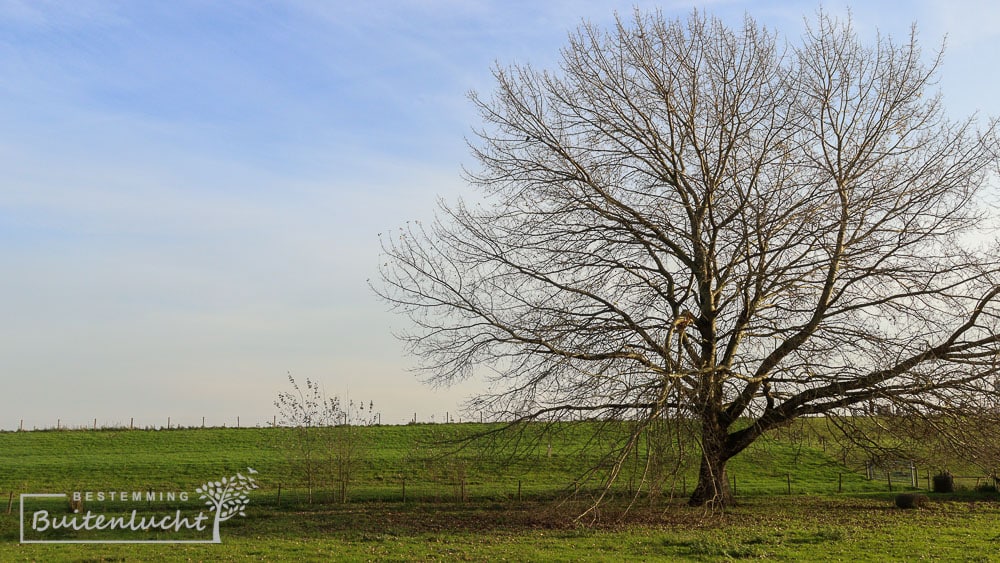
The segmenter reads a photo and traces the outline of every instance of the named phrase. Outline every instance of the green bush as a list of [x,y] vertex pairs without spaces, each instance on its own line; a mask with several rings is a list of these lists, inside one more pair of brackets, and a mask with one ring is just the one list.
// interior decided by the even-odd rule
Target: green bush
[[933,492],[938,493],[952,493],[955,489],[953,476],[947,471],[943,471],[933,477]]

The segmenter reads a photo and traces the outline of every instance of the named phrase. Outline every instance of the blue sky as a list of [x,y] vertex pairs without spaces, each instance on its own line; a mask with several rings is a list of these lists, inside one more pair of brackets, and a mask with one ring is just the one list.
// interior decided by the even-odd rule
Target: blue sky
[[[375,402],[384,423],[455,415],[462,398],[476,391],[476,382],[438,391],[418,383],[390,330],[406,325],[369,292],[365,279],[377,275],[378,233],[432,215],[437,196],[452,198],[466,192],[458,173],[471,162],[464,140],[478,120],[465,94],[491,91],[490,65],[523,62],[552,69],[568,32],[583,20],[608,24],[615,10],[628,14],[635,2],[559,1],[432,1],[143,2],[0,0],[0,268],[0,429],[63,425],[114,424],[193,424],[265,423],[275,412],[271,402],[286,386],[286,373],[322,382],[328,393]],[[915,20],[928,52],[949,36],[941,84],[949,110],[958,118],[974,111],[997,115],[996,76],[1000,75],[1000,9],[989,2],[866,2],[851,9],[859,32],[871,38],[877,29],[900,37]],[[735,23],[747,12],[794,40],[817,3],[736,1],[638,3],[641,8],[660,7],[668,17],[685,16],[695,5]],[[825,10],[844,15],[847,3],[826,2]]]

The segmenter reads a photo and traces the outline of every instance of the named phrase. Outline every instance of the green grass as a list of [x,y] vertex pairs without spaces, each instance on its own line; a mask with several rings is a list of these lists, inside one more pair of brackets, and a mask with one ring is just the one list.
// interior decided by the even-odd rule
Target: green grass
[[[251,465],[260,472],[265,494],[276,494],[279,482],[287,494],[297,494],[301,481],[288,451],[280,446],[296,441],[294,429],[211,429],[0,432],[0,492],[39,492],[73,490],[100,490],[111,485],[140,490],[162,490],[192,487],[217,474],[226,475]],[[454,494],[453,488],[464,478],[468,496],[498,500],[515,496],[520,482],[523,496],[555,497],[574,487],[586,468],[601,463],[602,442],[590,449],[583,424],[564,424],[551,436],[528,438],[519,444],[520,456],[506,456],[514,447],[507,441],[461,447],[453,441],[488,427],[479,424],[425,425],[360,427],[357,441],[363,445],[363,460],[352,479],[351,494],[356,500],[391,500],[402,494],[402,480],[406,480],[408,498],[440,500]],[[730,462],[728,472],[736,481],[737,494],[785,494],[790,479],[793,493],[834,493],[842,483],[844,492],[883,491],[884,484],[867,482],[858,471],[847,468],[817,449],[766,438]],[[694,457],[675,482],[678,496],[695,485]],[[624,491],[636,480],[621,479],[620,488]],[[596,487],[600,484],[592,481],[583,486]]]
[[[333,491],[318,495],[319,502],[308,506],[286,451],[278,446],[295,439],[292,429],[107,430],[0,433],[0,561],[293,560],[406,560],[413,559],[542,561],[665,560],[712,561],[742,559],[876,561],[890,559],[994,560],[1000,552],[1000,506],[992,496],[968,493],[934,498],[930,509],[910,511],[896,510],[884,483],[869,482],[853,467],[846,467],[813,443],[781,437],[760,442],[730,463],[729,471],[736,479],[738,506],[720,514],[685,506],[682,499],[640,497],[623,521],[629,478],[625,477],[595,525],[583,527],[573,519],[588,507],[587,488],[577,500],[559,501],[586,467],[600,460],[595,451],[584,452],[586,427],[566,424],[555,435],[522,443],[522,456],[501,464],[511,444],[470,446],[456,452],[446,441],[487,427],[466,424],[396,426],[361,428],[366,457],[352,483],[350,504],[331,502]],[[186,490],[249,466],[258,470],[262,489],[254,492],[246,517],[222,523],[223,545],[18,545],[17,493],[126,490]],[[694,486],[693,468],[686,469],[676,491]],[[468,502],[459,502],[457,481],[464,477]],[[10,493],[15,494],[12,514],[4,514]],[[405,477],[407,502],[400,498]],[[515,495],[520,481],[523,501]]]
[[929,510],[903,511],[892,509],[888,498],[796,496],[788,497],[756,497],[723,514],[710,514],[681,505],[640,512],[629,526],[609,525],[581,529],[546,504],[523,503],[519,506],[471,504],[411,505],[372,503],[361,505],[333,505],[312,511],[253,509],[246,518],[227,523],[222,546],[19,545],[6,539],[0,546],[0,560],[185,561],[397,560],[554,561],[661,560],[707,561],[758,559],[797,561],[865,561],[914,560],[997,561],[997,542],[1000,535],[1000,509],[995,503],[938,502]]

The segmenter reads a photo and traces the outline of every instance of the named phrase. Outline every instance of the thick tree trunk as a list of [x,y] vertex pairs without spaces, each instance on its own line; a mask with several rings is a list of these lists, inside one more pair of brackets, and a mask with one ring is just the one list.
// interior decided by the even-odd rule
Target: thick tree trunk
[[699,473],[699,481],[689,500],[690,506],[704,506],[721,507],[730,506],[735,503],[729,484],[725,469],[726,463],[731,456],[725,449],[727,434],[725,428],[713,422],[708,422],[703,425],[702,455]]
[[699,481],[689,500],[690,506],[702,506],[709,505],[715,507],[731,506],[735,503],[725,470],[725,461],[717,454],[709,457],[708,453],[703,453],[699,474]]

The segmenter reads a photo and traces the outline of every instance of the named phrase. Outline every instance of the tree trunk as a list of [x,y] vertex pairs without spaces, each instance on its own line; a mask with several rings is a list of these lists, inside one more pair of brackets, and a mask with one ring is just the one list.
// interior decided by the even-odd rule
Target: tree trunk
[[689,505],[696,506],[724,507],[734,505],[735,501],[731,491],[725,469],[725,464],[731,456],[726,454],[725,443],[727,434],[724,428],[714,423],[707,423],[703,425],[702,455],[699,473],[699,481],[689,500]]

